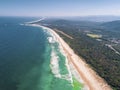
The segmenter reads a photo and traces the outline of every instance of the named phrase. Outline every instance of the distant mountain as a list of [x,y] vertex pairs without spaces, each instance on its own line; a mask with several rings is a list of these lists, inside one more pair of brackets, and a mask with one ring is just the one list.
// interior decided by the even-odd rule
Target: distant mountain
[[39,22],[36,22],[39,23],[41,22],[42,23],[51,24],[55,24],[61,26],[62,25],[66,25],[71,26],[69,25],[76,26],[96,26],[102,24],[100,22],[90,21],[85,20],[87,21],[77,20],[67,19],[69,20],[65,19],[47,19]]
[[100,16],[83,16],[69,17],[63,17],[63,19],[69,20],[82,21],[89,21],[102,22],[107,22],[116,20],[120,20],[120,16],[112,16],[108,15],[110,16],[106,15],[107,16],[102,15]]
[[[58,26],[62,26],[67,27],[65,26],[70,26],[74,28],[80,28],[82,30],[98,30],[96,29],[101,30],[99,29],[110,31],[119,32],[120,34],[120,20],[118,18],[120,17],[112,17],[111,15],[111,19],[109,15],[109,17],[105,17],[101,16],[103,17],[95,16],[97,17],[83,17],[85,18],[81,17],[65,17],[67,18],[63,17],[66,19],[60,18],[48,18],[42,21],[38,22],[37,23],[49,25],[49,26],[51,25]],[[98,21],[100,22],[97,22],[97,20],[100,19],[105,21],[103,22]],[[115,20],[113,19],[118,19],[114,21],[111,21],[105,22],[107,20]],[[84,19],[86,20],[83,20]]]
[[120,27],[120,20],[116,20],[116,21],[107,22],[102,24],[103,26],[110,27]]
[[114,21],[103,23],[100,25],[103,26],[105,29],[110,30],[119,31],[120,33],[120,20],[115,20],[117,21]]

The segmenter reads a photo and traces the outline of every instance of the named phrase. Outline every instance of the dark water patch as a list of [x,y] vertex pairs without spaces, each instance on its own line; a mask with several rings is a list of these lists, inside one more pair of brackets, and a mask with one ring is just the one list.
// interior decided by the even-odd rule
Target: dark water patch
[[[7,22],[3,21],[6,23],[4,25],[3,22],[0,25],[0,90],[17,90],[18,86],[23,78],[27,77],[27,78],[23,80],[28,80],[27,81],[27,82],[31,82],[28,79],[32,80],[31,85],[35,86],[35,83],[34,83],[40,75],[42,71],[40,68],[44,62],[45,59],[44,58],[45,46],[47,37],[43,30],[40,30],[40,28],[34,27],[22,26],[17,23],[18,24],[13,24],[11,20],[12,25],[10,24],[6,24]],[[39,73],[38,71],[36,72],[35,70],[38,70],[33,68],[39,68]],[[31,74],[32,71],[37,73]],[[1,19],[0,23],[2,21]],[[25,81],[23,81],[24,84]],[[31,89],[26,89],[29,90]]]

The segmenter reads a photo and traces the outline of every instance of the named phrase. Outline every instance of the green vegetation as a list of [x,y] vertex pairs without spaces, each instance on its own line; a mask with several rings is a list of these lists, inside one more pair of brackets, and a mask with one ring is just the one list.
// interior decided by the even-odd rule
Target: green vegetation
[[73,79],[73,85],[74,89],[72,90],[82,90],[83,86],[84,85],[79,82],[74,78]]
[[[109,85],[115,90],[120,90],[120,55],[119,55],[113,51],[113,50],[106,46],[106,44],[114,44],[114,42],[112,41],[120,40],[120,29],[114,32],[114,30],[112,30],[108,31],[110,27],[107,28],[107,26],[103,27],[101,23],[93,22],[84,22],[74,21],[58,20],[48,19],[50,20],[45,20],[41,22],[37,22],[40,24],[45,25],[48,27],[52,28],[52,29],[56,28],[56,29],[61,31],[74,38],[75,39],[71,39],[62,34],[58,32],[57,32],[70,46],[75,52],[77,54],[83,58],[84,58],[85,62],[87,62],[100,76],[106,80]],[[120,47],[120,44],[117,44],[117,46],[115,42],[116,47],[115,45],[114,48],[116,48],[116,49]],[[98,40],[94,39],[99,37],[102,41],[101,42],[97,41]],[[101,37],[96,35],[102,35],[102,37]],[[88,34],[90,33],[95,33],[93,34]],[[115,40],[113,39],[118,38]],[[90,37],[87,36],[89,35]],[[93,38],[91,38],[92,36]],[[77,85],[76,83],[75,85]]]

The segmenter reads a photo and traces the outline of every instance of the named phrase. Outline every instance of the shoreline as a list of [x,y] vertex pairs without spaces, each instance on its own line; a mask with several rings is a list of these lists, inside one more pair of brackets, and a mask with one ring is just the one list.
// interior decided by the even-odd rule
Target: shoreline
[[47,27],[36,24],[27,24],[31,26],[31,25],[37,27],[35,26],[40,27],[42,27],[40,28],[46,29],[56,37],[59,43],[62,47],[64,51],[68,61],[69,67],[72,65],[73,68],[71,69],[75,69],[76,72],[77,70],[79,77],[81,77],[82,80],[84,85],[85,85],[86,88],[87,86],[87,90],[112,90],[110,86],[104,81],[104,79],[97,75],[95,71],[91,69],[89,65],[85,62],[84,62],[82,58],[81,59],[78,55],[77,56],[74,52],[66,42],[53,30]]

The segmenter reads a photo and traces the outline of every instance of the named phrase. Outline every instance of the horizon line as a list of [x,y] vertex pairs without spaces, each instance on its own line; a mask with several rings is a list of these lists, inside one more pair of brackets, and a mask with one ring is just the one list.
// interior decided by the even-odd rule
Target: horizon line
[[0,15],[0,17],[97,17],[99,16],[100,17],[105,16],[103,17],[107,16],[118,17],[120,17],[120,15],[80,15],[68,16],[67,15],[63,16],[59,16],[55,15],[57,16],[51,16],[53,15],[49,16],[45,15],[45,16],[44,15],[38,16],[31,16],[27,15],[29,16],[25,15]]

